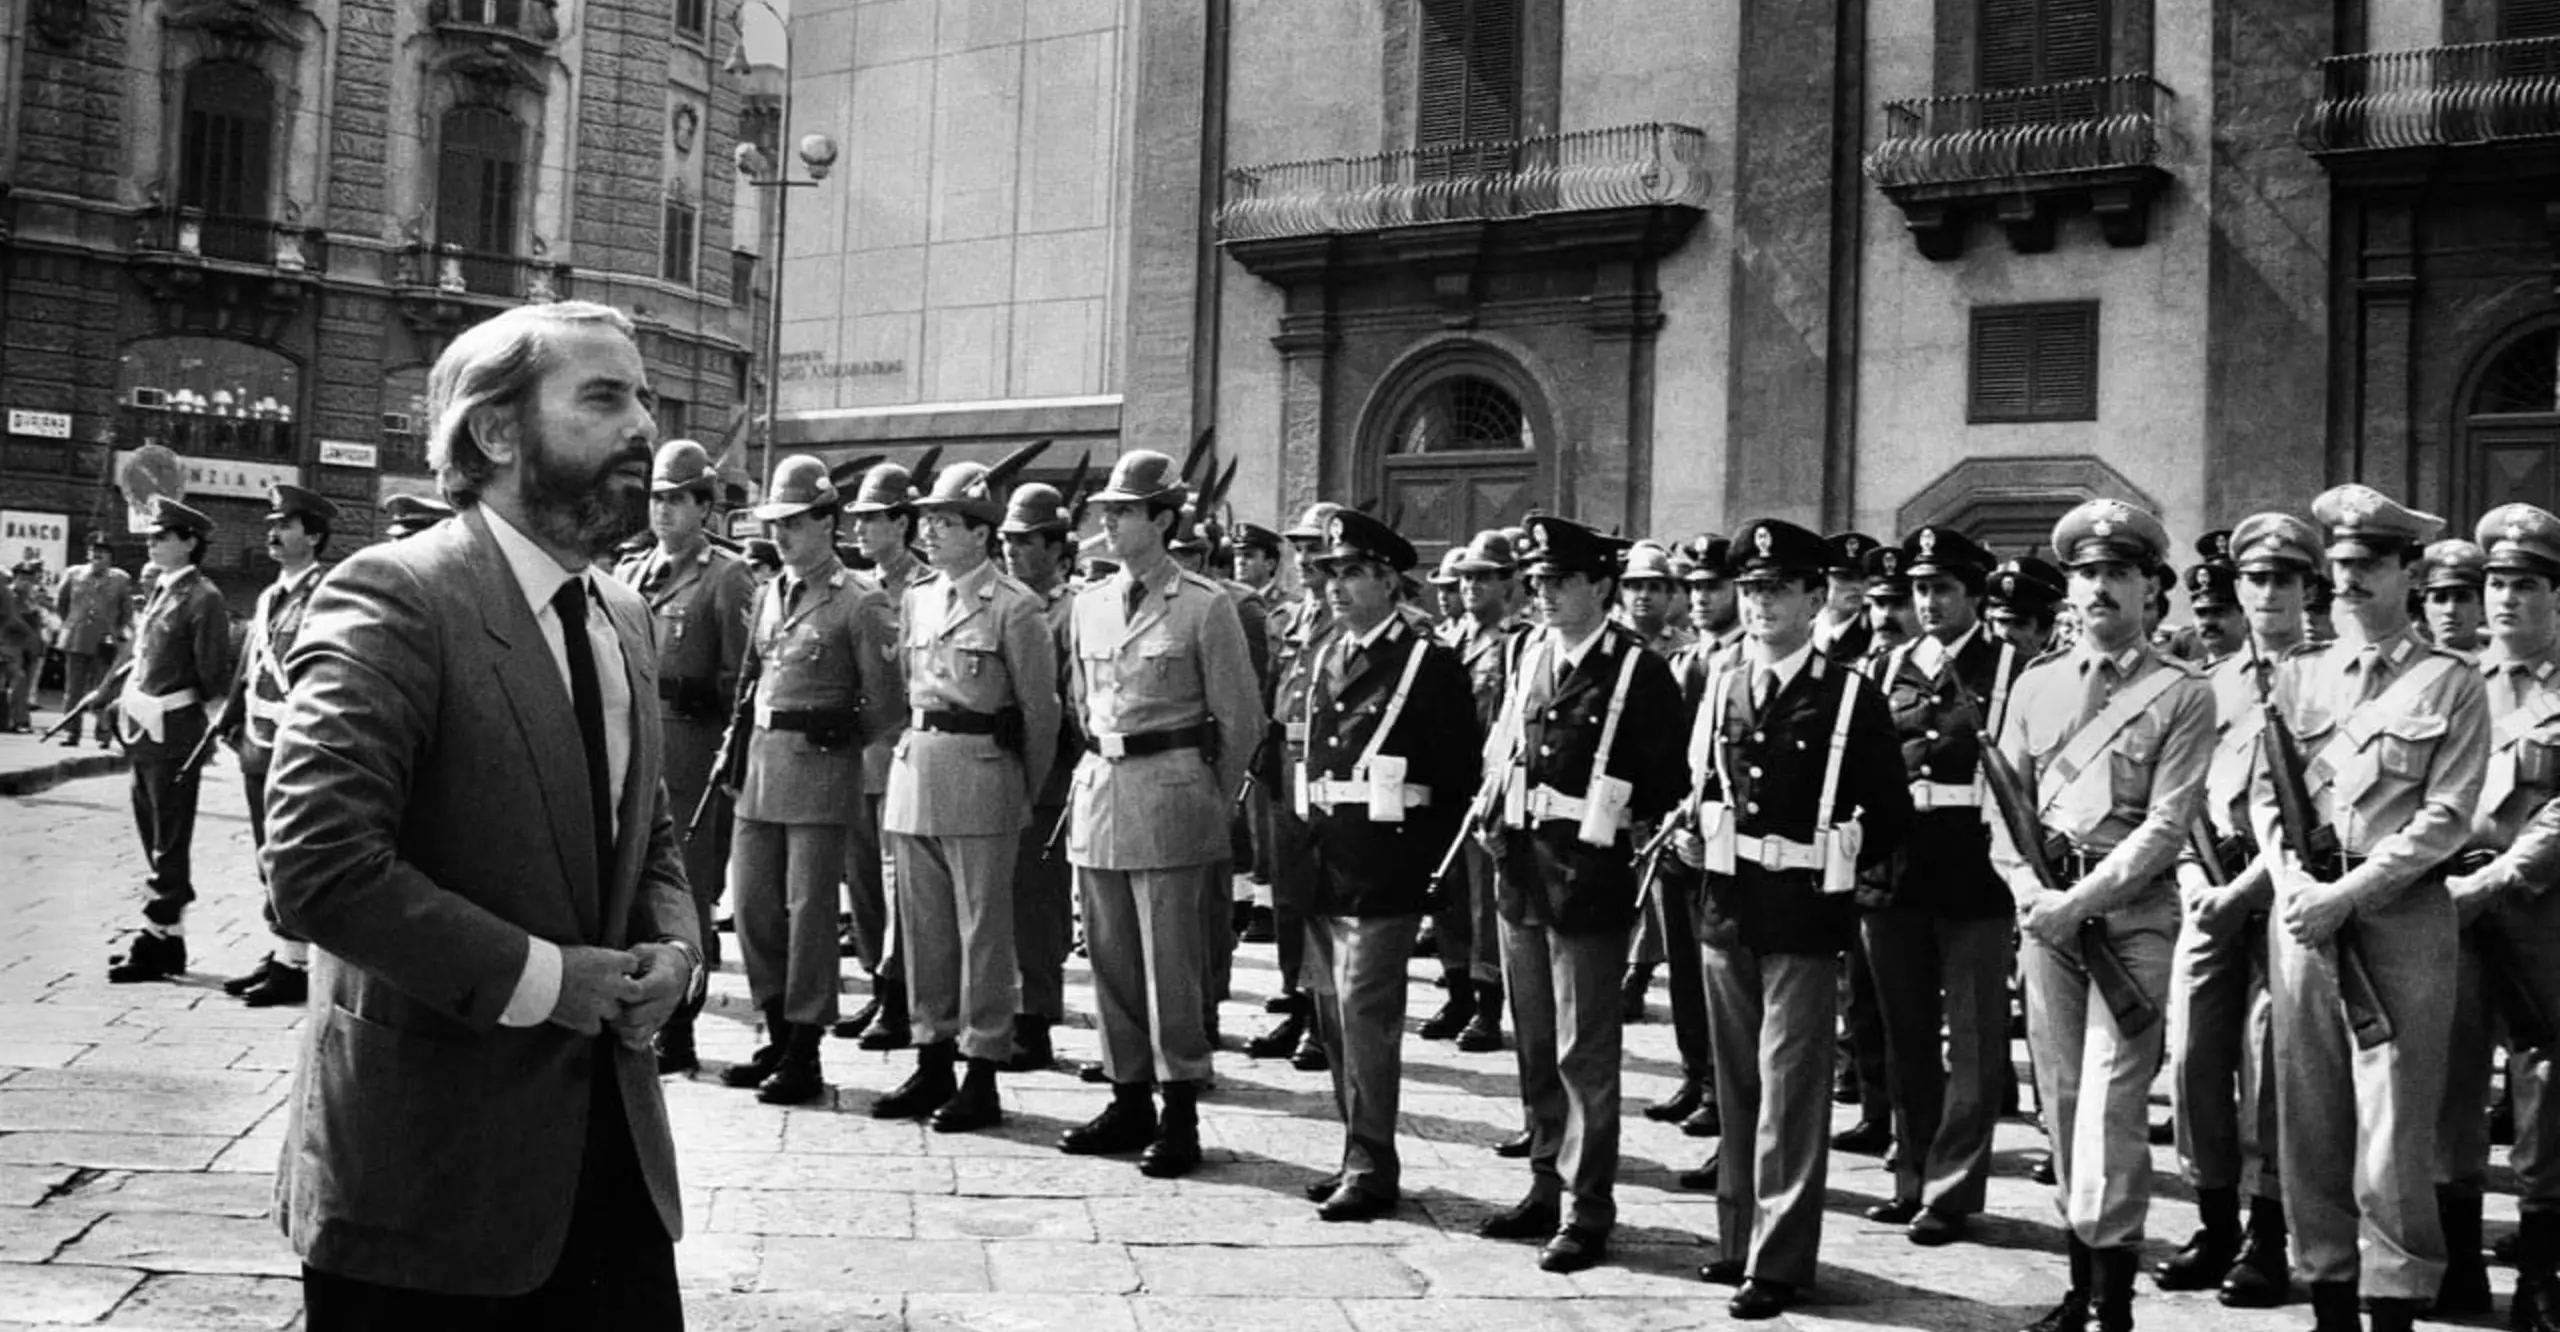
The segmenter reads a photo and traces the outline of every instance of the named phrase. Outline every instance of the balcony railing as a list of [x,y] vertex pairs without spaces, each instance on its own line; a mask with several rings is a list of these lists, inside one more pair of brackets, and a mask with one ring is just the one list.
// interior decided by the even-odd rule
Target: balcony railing
[[2299,135],[2309,151],[2330,152],[2472,145],[2560,136],[2560,38],[2533,38],[2449,46],[2362,53],[2322,59],[2323,97],[2302,122]]
[[1245,241],[1338,233],[1358,233],[1443,222],[1519,219],[1546,214],[1669,205],[1703,209],[1706,202],[1705,138],[1702,130],[1680,125],[1642,124],[1513,140],[1430,146],[1366,157],[1313,159],[1231,170],[1216,222],[1220,241]]
[[571,266],[545,260],[466,249],[449,244],[435,246],[413,245],[401,251],[396,280],[401,287],[431,289],[443,295],[472,296],[539,303],[565,299],[570,295]]
[[559,26],[553,0],[430,0],[429,19],[436,28],[466,37],[492,36],[538,48],[547,47],[559,38]]
[[272,267],[290,273],[325,270],[324,233],[295,227],[268,219],[207,213],[196,208],[164,208],[143,216],[137,237],[136,251]]
[[1886,136],[1867,156],[1865,167],[1870,179],[1883,188],[2008,180],[2154,165],[2162,152],[2160,121],[2173,94],[2149,74],[2137,73],[2010,89],[1888,102]]
[[160,443],[184,457],[225,457],[267,461],[294,461],[300,457],[300,425],[288,416],[238,414],[225,409],[197,411],[127,405],[119,410],[120,436],[125,448]]

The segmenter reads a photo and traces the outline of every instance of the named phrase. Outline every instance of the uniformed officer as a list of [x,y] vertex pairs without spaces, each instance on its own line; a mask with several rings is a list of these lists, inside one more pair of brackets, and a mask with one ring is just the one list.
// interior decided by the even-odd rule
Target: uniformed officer
[[[1444,888],[1450,893],[1438,923],[1443,971],[1450,986],[1448,1003],[1421,1026],[1425,1039],[1454,1039],[1461,1050],[1487,1053],[1501,1048],[1505,999],[1495,864],[1492,855],[1472,839],[1460,851],[1460,870]],[[1488,734],[1501,710],[1515,639],[1525,631],[1517,607],[1517,556],[1512,541],[1500,530],[1486,529],[1473,536],[1454,562],[1465,609],[1448,640],[1468,678],[1474,709],[1474,735]]]
[[[1737,590],[1728,572],[1731,543],[1724,535],[1708,534],[1685,543],[1690,566],[1681,575],[1689,590],[1689,621],[1694,640],[1669,662],[1683,703],[1680,724],[1684,735],[1692,729],[1715,664],[1738,649],[1743,636]],[[1682,1082],[1671,1097],[1645,1108],[1647,1118],[1678,1124],[1686,1137],[1717,1137],[1722,1130],[1715,1090],[1712,1045],[1701,978],[1698,987],[1699,1012],[1694,1021],[1679,1013],[1675,988],[1674,1034],[1685,1033],[1694,1025],[1701,1034],[1694,1038],[1681,1034]],[[1666,913],[1673,902],[1679,903],[1688,919],[1665,915],[1666,931],[1686,927],[1695,954],[1701,885],[1695,872],[1673,857],[1664,857],[1657,872],[1680,881],[1667,897],[1656,891]],[[1713,1189],[1718,1181],[1718,1155],[1711,1151],[1701,1165],[1677,1176],[1683,1189]]]
[[[658,707],[662,722],[664,782],[699,920],[708,966],[719,965],[719,944],[712,911],[725,883],[731,838],[730,816],[716,798],[697,828],[693,817],[714,777],[712,770],[729,719],[746,650],[757,586],[742,555],[709,538],[717,480],[707,449],[693,440],[674,440],[660,446],[653,461],[651,491],[652,547],[615,572],[639,591],[651,611],[658,656]],[[656,1037],[661,1072],[687,1072],[699,1066],[693,1040],[696,1012],[687,1005],[672,1015]]]
[[1874,672],[1897,733],[1916,822],[1900,856],[1878,877],[1860,924],[1877,991],[1898,1140],[1894,1198],[1865,1212],[1870,1219],[1905,1225],[1911,1241],[1929,1246],[1955,1241],[1983,1208],[1992,1136],[2009,1079],[2006,981],[2011,965],[2011,898],[1990,860],[1978,768],[1982,746],[1995,741],[2026,656],[1982,629],[1976,608],[1994,562],[1988,551],[1957,529],[1932,525],[1911,532],[1896,553],[1909,581],[1920,637],[1886,655]]
[[[1229,996],[1240,915],[1250,915],[1253,892],[1248,884],[1241,904],[1234,896],[1236,851],[1249,849],[1252,835],[1241,825],[1245,815],[1240,807],[1230,811],[1230,853],[1211,866],[1206,877],[1211,890],[1201,898],[1204,974],[1202,988],[1204,1004],[1203,1024],[1213,1049],[1221,1042],[1218,1005]],[[1195,506],[1186,506],[1169,549],[1180,567],[1218,584],[1236,611],[1244,633],[1258,693],[1268,688],[1270,663],[1267,608],[1252,585],[1224,576],[1231,562],[1226,555],[1223,531],[1217,521],[1199,516]]]
[[227,692],[231,673],[228,618],[222,593],[198,569],[209,547],[212,523],[203,513],[162,495],[154,500],[147,550],[158,579],[137,627],[134,664],[118,701],[120,737],[132,762],[132,803],[150,874],[142,927],[125,954],[111,958],[107,979],[121,983],[167,978],[186,971],[183,911],[194,898],[191,851],[200,782],[184,765],[207,730],[207,704]]
[[[1014,863],[1031,808],[1056,756],[1060,712],[1057,650],[1039,593],[1000,572],[990,558],[1006,508],[991,490],[987,467],[959,462],[941,470],[929,495],[917,502],[931,576],[907,590],[901,618],[908,724],[893,761],[882,821],[894,859],[918,1058],[917,1074],[871,1107],[874,1118],[930,1117],[936,1132],[964,1132],[993,1125],[1002,1117],[995,1072],[1010,1057],[1017,1002]],[[954,1088],[955,1058],[967,1059],[966,1081]]]
[[2031,661],[2049,651],[2055,639],[2057,609],[2066,594],[2065,579],[2059,569],[2041,559],[2030,556],[2001,562],[1988,581],[1984,602],[1983,620],[1994,635],[2018,648],[2022,657]]
[[[2481,1241],[2481,1199],[2489,1158],[2488,1117],[2492,1051],[2503,1016],[2487,998],[2493,969],[2501,985],[2518,987],[2545,1020],[2560,1014],[2560,896],[2550,888],[2560,868],[2560,682],[2560,516],[2519,502],[2491,510],[2478,524],[2492,636],[2478,662],[2493,726],[2487,772],[2457,871],[2447,882],[2462,933],[2446,1097],[2436,1130],[2438,1202],[2451,1260],[2436,1300],[2439,1315],[2487,1313],[2491,1300]],[[2560,1325],[2560,1141],[2560,1117],[2547,1097],[2519,1098],[2515,1166],[2521,1223],[2510,1326],[2522,1332],[2546,1332]],[[2549,1058],[2509,1028],[2508,1059],[2520,1068]]]
[[1894,545],[1880,545],[1866,557],[1865,612],[1870,635],[1868,648],[1861,661],[1875,662],[1892,649],[1915,639],[1919,631],[1912,603],[1911,582],[1903,566],[1904,552]]
[[1346,509],[1333,516],[1322,560],[1340,632],[1318,654],[1302,782],[1316,877],[1309,971],[1345,1142],[1339,1169],[1307,1190],[1327,1221],[1359,1220],[1392,1212],[1400,1196],[1400,1165],[1395,1143],[1409,956],[1433,896],[1431,876],[1481,775],[1470,689],[1455,653],[1395,612],[1395,580],[1418,558],[1407,540],[1365,513]]
[[[1019,999],[1008,1071],[1025,1072],[1048,1068],[1055,1060],[1051,1030],[1065,1019],[1064,967],[1073,945],[1073,886],[1071,870],[1057,840],[1066,811],[1069,779],[1074,765],[1055,756],[1073,753],[1076,741],[1071,719],[1062,708],[1053,760],[1032,801],[1032,822],[1021,832],[1015,863],[1014,923]],[[1066,581],[1073,568],[1072,526],[1062,494],[1047,484],[1029,483],[1012,490],[1000,532],[1009,574],[1041,599],[1042,613],[1058,665],[1052,679],[1063,679],[1073,598]]]
[[[242,776],[254,849],[265,847],[265,789],[287,690],[282,664],[299,632],[308,601],[323,572],[318,560],[329,540],[338,509],[331,500],[299,486],[279,483],[271,487],[271,505],[266,517],[266,550],[279,566],[277,580],[259,594],[247,632],[242,669],[235,672],[219,728],[234,747]],[[276,945],[250,973],[224,981],[223,990],[252,1007],[285,1006],[306,1002],[308,943],[282,925],[269,904],[263,908]],[[265,873],[262,855],[257,862],[262,885]]]
[[[2218,724],[2198,827],[2177,867],[2184,922],[2173,951],[2168,1019],[2175,1135],[2182,1171],[2195,1191],[2202,1227],[2156,1273],[2162,1290],[2220,1289],[2220,1302],[2233,1307],[2272,1307],[2288,1295],[2285,1222],[2276,1147],[2273,1045],[2268,1027],[2265,930],[2273,892],[2247,806],[2263,746],[2262,690],[2276,663],[2303,646],[2303,591],[2322,561],[2318,530],[2288,513],[2264,512],[2246,518],[2229,537],[2230,564],[2210,560],[2189,571],[2190,591],[2197,571],[2225,570],[2245,618],[2246,650],[2227,654],[2208,671]],[[2240,1216],[2244,1189],[2251,1205],[2245,1231]]]
[[1866,653],[1870,631],[1865,611],[1866,557],[1880,545],[1875,538],[1864,533],[1851,531],[1826,537],[1827,596],[1815,623],[1814,646],[1835,662],[1852,665]]
[[1453,545],[1446,549],[1426,581],[1431,590],[1434,638],[1443,639],[1455,629],[1465,613],[1464,596],[1456,566],[1465,556],[1465,547]]
[[[1255,696],[1242,628],[1223,587],[1175,568],[1164,548],[1186,495],[1171,459],[1151,450],[1124,452],[1107,485],[1093,496],[1106,538],[1123,568],[1113,577],[1078,594],[1072,616],[1069,696],[1086,746],[1072,782],[1068,853],[1076,871],[1113,1103],[1100,1116],[1064,1135],[1060,1147],[1071,1154],[1103,1154],[1144,1148],[1139,1168],[1155,1178],[1184,1176],[1200,1163],[1196,1097],[1212,1066],[1203,1020],[1201,902],[1208,868],[1227,854],[1227,814],[1265,720]],[[1158,1118],[1149,1084],[1160,1087],[1165,1108]]]
[[2188,567],[2181,579],[2196,621],[2193,626],[2194,662],[2208,671],[2242,649],[2248,622],[2238,599],[2236,570],[2228,561],[2207,560]]
[[904,688],[895,647],[895,624],[884,593],[843,566],[834,546],[841,498],[819,458],[798,454],[777,463],[766,501],[751,511],[773,534],[786,568],[757,598],[744,671],[755,677],[743,779],[738,784],[728,886],[752,998],[765,1018],[767,1041],[749,1060],[722,1073],[729,1087],[755,1087],[766,1103],[797,1104],[824,1096],[819,1042],[838,1013],[837,883],[846,869],[847,825],[858,816],[863,746],[871,737],[904,726]]
[[1301,592],[1300,600],[1270,616],[1271,670],[1266,699],[1276,742],[1264,746],[1264,769],[1259,783],[1272,792],[1272,836],[1267,854],[1281,992],[1266,1003],[1266,1009],[1283,1015],[1280,1024],[1246,1042],[1246,1052],[1258,1058],[1287,1057],[1306,1072],[1322,1070],[1325,1056],[1312,1025],[1312,1000],[1307,997],[1303,967],[1307,930],[1307,904],[1313,893],[1311,845],[1305,824],[1296,812],[1295,775],[1304,755],[1303,715],[1312,681],[1308,665],[1334,626],[1326,595],[1327,573],[1315,560],[1338,504],[1319,500],[1283,535],[1292,546]]
[[386,519],[384,531],[387,538],[398,539],[413,535],[453,516],[453,508],[440,499],[424,495],[401,493],[385,497],[379,506]]
[[[2163,1053],[2163,1032],[2156,1010],[2164,1003],[2179,909],[2172,867],[2195,817],[2215,731],[2212,692],[2191,666],[2163,655],[2144,633],[2144,609],[2168,540],[2156,517],[2118,500],[2092,500],[2058,521],[2052,539],[2083,634],[2072,650],[2031,665],[2014,686],[1999,745],[2029,789],[2043,836],[2030,848],[1995,835],[1993,852],[2019,903],[2030,1040],[2070,1253],[2070,1288],[2037,1330],[2131,1327],[2131,1299],[2150,1193],[2147,1094]],[[2048,892],[2021,856],[2043,856],[2060,888]]]
[[1671,812],[1683,790],[1679,736],[1655,719],[1677,715],[1678,697],[1666,664],[1609,617],[1625,544],[1567,519],[1541,515],[1528,520],[1538,551],[1524,566],[1545,627],[1519,641],[1504,706],[1486,745],[1491,826],[1479,833],[1499,858],[1505,965],[1523,1098],[1529,1121],[1533,1183],[1526,1198],[1478,1226],[1490,1238],[1545,1239],[1538,1265],[1551,1272],[1579,1271],[1603,1260],[1614,1224],[1623,1033],[1618,1010],[1619,986],[1639,903],[1633,828]]
[[2478,543],[2456,537],[2435,541],[2426,548],[2421,561],[2421,599],[2427,636],[2438,646],[2475,656],[2486,642],[2486,613],[2483,607],[2487,554]]
[[[1843,987],[1841,1059],[1851,1074],[1859,1118],[1851,1127],[1834,1134],[1831,1145],[1837,1150],[1865,1154],[1884,1154],[1894,1142],[1895,1109],[1887,1044],[1874,970],[1868,958],[1863,934],[1852,933],[1841,977]],[[1866,647],[1859,657],[1835,662],[1876,680],[1885,656],[1919,633],[1902,548],[1880,544],[1864,556]]]
[[1689,593],[1689,617],[1693,638],[1710,649],[1729,647],[1739,642],[1742,636],[1737,589],[1725,572],[1731,543],[1724,535],[1709,533],[1692,539],[1687,545],[1691,566],[1685,577]]
[[[57,595],[57,611],[62,621],[60,645],[65,659],[64,705],[72,708],[94,691],[110,672],[129,631],[133,613],[131,577],[112,563],[112,548],[103,532],[93,532],[88,541],[88,562],[68,572]],[[92,709],[93,732],[101,748],[112,745],[102,709]],[[75,720],[68,725],[62,743],[68,747],[78,747],[83,722]]]
[[[1250,522],[1238,522],[1233,537],[1232,573],[1235,581],[1247,587],[1263,616],[1263,648],[1258,667],[1264,674],[1266,698],[1273,640],[1278,631],[1270,621],[1288,600],[1280,581],[1280,557],[1283,541],[1277,530]],[[1269,900],[1269,846],[1273,835],[1270,790],[1258,779],[1249,790],[1244,808],[1253,853],[1248,865],[1250,895],[1239,930],[1242,942],[1269,943],[1277,938]]]
[[1793,1303],[1815,1275],[1827,1162],[1825,1094],[1842,952],[1856,928],[1855,890],[1860,873],[1881,866],[1901,845],[1912,816],[1890,715],[1867,679],[1814,649],[1811,628],[1825,598],[1823,542],[1816,534],[1781,520],[1748,523],[1733,539],[1727,571],[1741,587],[1746,635],[1742,649],[1716,663],[1688,743],[1689,823],[1673,839],[1681,860],[1705,871],[1704,954],[1720,1105],[1726,1121],[1718,1172],[1720,1256],[1701,1270],[1706,1280],[1740,1286],[1728,1309],[1738,1320],[1773,1318]]
[[[894,870],[882,842],[879,821],[891,760],[906,714],[903,706],[895,711],[893,728],[868,738],[862,756],[862,796],[846,837],[845,890],[855,954],[872,979],[872,999],[836,1029],[838,1037],[858,1038],[862,1049],[900,1049],[911,1043],[908,992],[895,918]],[[932,574],[916,555],[913,475],[898,463],[882,462],[867,470],[842,510],[852,530],[854,549],[871,567],[857,576],[883,593],[892,619],[892,648],[904,591]]]
[[[1683,615],[1675,615],[1674,589],[1680,586],[1669,549],[1657,542],[1639,539],[1629,549],[1623,562],[1619,601],[1612,614],[1668,666],[1694,639]],[[1666,950],[1653,888],[1648,885],[1648,906],[1640,921],[1622,988],[1622,1018],[1630,1022],[1641,1021],[1653,973],[1665,961]],[[1680,996],[1681,984],[1676,973],[1673,982],[1675,1019],[1685,1007],[1696,1017],[1703,1001],[1692,1002]],[[1703,1027],[1693,1023],[1689,1037],[1693,1042],[1704,1038]]]
[[1268,611],[1277,608],[1286,599],[1279,580],[1282,539],[1277,530],[1250,522],[1239,522],[1234,533],[1233,577],[1250,588]]
[[[2444,1094],[2457,956],[2456,917],[2444,881],[2449,861],[2469,837],[2490,743],[2490,718],[2480,678],[2463,657],[2422,642],[2409,623],[2410,568],[2443,524],[2360,484],[2321,494],[2312,513],[2328,530],[2329,579],[2350,622],[2340,640],[2278,664],[2274,685],[2278,706],[2312,759],[2311,804],[2336,832],[2344,866],[2304,866],[2284,844],[2273,785],[2261,771],[2251,810],[2275,880],[2270,962],[2278,1075],[2280,1153],[2295,1272],[2309,1283],[2320,1327],[2353,1326],[2358,1296],[2369,1302],[2373,1329],[2405,1328],[2435,1294],[2447,1262],[2444,1229],[2432,1196],[2435,1132]],[[2395,1034],[2369,1050],[2352,1041],[2339,969],[2360,963]]]

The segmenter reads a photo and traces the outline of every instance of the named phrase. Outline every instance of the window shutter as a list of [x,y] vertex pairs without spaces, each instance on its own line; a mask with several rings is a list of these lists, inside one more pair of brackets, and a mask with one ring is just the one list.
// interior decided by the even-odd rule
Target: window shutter
[[1419,105],[1416,123],[1416,147],[1429,147],[1466,141],[1467,58],[1467,27],[1470,7],[1466,0],[1421,0]]
[[2036,312],[2033,321],[2034,362],[2028,413],[2039,420],[2095,419],[2097,307],[2092,304],[2046,308]]
[[2024,87],[2036,83],[2038,35],[2041,25],[2041,10],[2037,0],[1981,0],[1977,33],[1978,89],[1985,91]]
[[[1419,148],[1512,140],[1519,134],[1519,44],[1517,0],[1419,0],[1419,86],[1414,144]],[[1425,178],[1503,169],[1506,155],[1488,151],[1480,162],[1475,156],[1426,155],[1418,167]]]
[[2105,0],[2046,0],[2042,13],[2041,50],[2037,82],[2052,83],[2100,77],[2105,74]]
[[2033,333],[2031,321],[2014,309],[1979,309],[1974,312],[1971,350],[1969,419],[1980,420],[2016,419],[2025,415],[2029,398]]
[[2088,303],[1978,307],[1973,311],[1968,364],[1968,420],[1979,423],[2092,420],[2096,418],[2098,304]]
[[2499,35],[2501,39],[2521,39],[2560,36],[2560,0],[2504,0],[2500,12]]
[[1475,0],[1470,9],[1467,106],[1467,139],[1474,141],[1507,140],[1517,137],[1519,130],[1518,16],[1515,0]]

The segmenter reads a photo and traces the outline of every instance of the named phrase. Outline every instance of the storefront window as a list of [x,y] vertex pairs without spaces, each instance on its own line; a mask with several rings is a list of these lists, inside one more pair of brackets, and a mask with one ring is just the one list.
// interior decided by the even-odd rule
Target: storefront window
[[118,443],[129,449],[157,442],[185,457],[218,456],[293,462],[299,458],[299,372],[292,362],[276,353],[232,340],[200,337],[169,337],[135,343],[124,352],[119,369],[119,401],[123,404]]

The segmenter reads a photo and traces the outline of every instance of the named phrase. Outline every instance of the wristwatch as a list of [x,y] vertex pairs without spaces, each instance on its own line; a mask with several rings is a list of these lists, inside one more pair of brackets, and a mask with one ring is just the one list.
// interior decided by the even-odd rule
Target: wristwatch
[[679,937],[667,936],[654,941],[658,944],[675,949],[682,954],[689,968],[688,984],[681,1005],[690,1007],[701,1003],[707,991],[707,969],[702,952],[692,943]]

